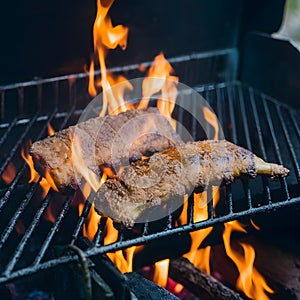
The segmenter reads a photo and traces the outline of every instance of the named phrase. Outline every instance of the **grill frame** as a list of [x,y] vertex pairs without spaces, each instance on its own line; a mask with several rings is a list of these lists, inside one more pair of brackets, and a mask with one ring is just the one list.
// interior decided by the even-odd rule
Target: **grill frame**
[[[235,143],[239,144],[238,124],[237,120],[236,105],[238,100],[243,122],[242,126],[245,137],[244,146],[250,150],[255,151],[252,146],[248,112],[245,106],[248,102],[252,108],[254,120],[260,155],[263,159],[268,160],[268,151],[265,147],[262,124],[263,120],[258,111],[260,102],[265,113],[266,123],[269,129],[273,144],[271,148],[278,163],[286,163],[282,156],[277,136],[272,118],[271,109],[275,108],[287,147],[287,151],[292,162],[293,186],[300,184],[300,171],[294,144],[295,142],[300,145],[300,126],[296,118],[300,112],[260,92],[237,81],[232,81],[236,70],[233,68],[220,78],[227,82],[201,85],[195,85],[195,89],[204,96],[216,111],[221,123],[226,124],[223,105],[228,104],[227,107],[231,128],[225,130],[225,137]],[[0,169],[0,176],[9,163],[16,156],[32,127],[39,122],[45,122],[35,139],[39,139],[46,135],[48,123],[62,118],[59,130],[66,126],[73,115],[79,115],[81,111],[78,99],[81,97],[76,86],[76,80],[87,79],[86,73],[72,75],[0,87],[1,101],[1,119],[5,121],[5,92],[12,90],[17,92],[19,105],[19,117],[23,116],[20,120],[17,115],[9,122],[3,122],[0,126],[3,134],[0,141],[1,148],[17,126],[25,127],[17,142],[5,158],[2,154],[3,162]],[[215,211],[211,200],[207,205],[209,219],[194,223],[193,214],[194,201],[190,198],[188,204],[188,224],[176,227],[172,227],[172,216],[170,215],[164,229],[155,233],[149,233],[146,222],[142,236],[127,239],[121,230],[117,242],[103,246],[100,241],[105,233],[106,218],[102,218],[94,240],[95,246],[85,251],[85,256],[90,257],[127,248],[131,246],[144,244],[150,241],[164,237],[183,234],[237,219],[272,211],[300,203],[300,193],[291,195],[289,179],[282,178],[279,183],[280,189],[285,196],[278,201],[273,201],[272,188],[268,179],[262,177],[262,184],[266,201],[265,205],[257,206],[254,202],[250,185],[248,180],[242,181],[245,201],[247,208],[240,211],[235,210],[236,203],[232,189],[235,184],[224,187],[226,191],[226,207],[229,213],[215,217]],[[5,283],[35,273],[39,271],[56,267],[62,264],[78,261],[78,257],[74,255],[68,255],[44,261],[46,253],[57,231],[60,227],[70,209],[73,195],[66,198],[56,219],[43,242],[32,264],[15,270],[16,265],[24,252],[32,235],[36,230],[55,192],[50,190],[38,209],[33,219],[0,276],[0,283]],[[37,191],[40,178],[38,182],[26,185],[27,193],[2,233],[0,240],[0,249],[2,248],[12,233],[17,222]],[[235,49],[224,50],[178,57],[170,59],[170,63],[185,63],[189,61],[205,60],[228,55],[228,62],[237,54]],[[15,190],[25,186],[19,183],[27,170],[26,162],[22,164],[17,175],[11,184],[3,190],[0,205],[0,215],[11,198]],[[38,112],[31,117],[25,118],[21,109],[24,105],[24,90],[30,87],[35,87],[37,91],[36,101]],[[50,113],[41,116],[43,99],[43,87],[46,83],[53,85],[55,97],[54,108]],[[70,243],[74,244],[81,234],[82,226],[88,215],[91,205],[87,200],[73,231]],[[60,82],[66,82],[68,91],[68,104],[71,109],[67,113],[58,109]],[[282,111],[290,115],[290,121],[297,136],[291,136],[283,115]],[[130,72],[138,69],[138,64],[111,70],[117,72]],[[219,66],[211,64],[211,74],[215,74]],[[210,99],[213,93],[217,101],[214,106]],[[88,99],[86,93],[81,99]],[[143,64],[149,66],[150,62]],[[249,98],[247,102],[245,96]]]

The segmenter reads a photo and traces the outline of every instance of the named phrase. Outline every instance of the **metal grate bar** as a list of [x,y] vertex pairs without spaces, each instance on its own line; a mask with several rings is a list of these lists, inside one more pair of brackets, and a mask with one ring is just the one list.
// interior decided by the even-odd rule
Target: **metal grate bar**
[[232,139],[233,143],[237,144],[237,140],[236,123],[234,109],[233,98],[233,94],[232,87],[230,86],[227,87],[228,94],[229,112],[232,130]]
[[16,144],[15,145],[11,150],[9,154],[4,162],[1,166],[0,171],[0,176],[2,175],[7,166],[9,162],[13,157],[20,146],[23,142],[25,138],[29,132],[31,128],[35,122],[38,116],[38,114],[36,114],[29,123]]
[[232,188],[230,183],[226,188],[226,196],[228,197],[226,197],[228,204],[229,211],[229,215],[232,215],[233,213],[233,203]]
[[207,191],[207,205],[208,215],[208,219],[213,219],[215,216],[214,205],[213,192],[213,188],[211,185],[210,187]]
[[[238,96],[240,107],[243,123],[244,132],[244,136],[246,140],[246,145],[249,150],[252,151],[252,147],[251,142],[249,129],[248,122],[248,118],[246,112],[245,103],[244,94],[240,85],[238,87],[238,92],[239,98]],[[248,202],[248,206],[251,210],[252,206],[252,201],[251,192],[248,180],[243,180],[243,188]]]
[[[261,151],[262,157],[265,160],[267,160],[266,150],[265,149],[263,140],[261,127],[258,115],[259,116],[255,99],[254,92],[252,88],[249,88],[249,91],[250,101],[253,113],[255,123],[257,131],[258,140],[259,142],[259,146]],[[266,194],[267,199],[269,203],[272,203],[271,198],[271,194],[270,190],[269,181],[264,177],[262,177],[263,186]]]
[[51,190],[47,195],[40,208],[37,212],[32,222],[25,233],[14,254],[12,258],[9,262],[4,272],[5,276],[8,276],[13,270],[16,264],[20,258],[22,254],[23,250],[35,228],[36,228],[40,221],[40,219],[45,210],[49,204],[51,198],[52,192]]
[[249,150],[252,151],[252,148],[250,136],[248,122],[248,117],[246,113],[245,103],[244,94],[242,90],[241,86],[238,86],[238,96],[240,107],[243,123],[244,132],[246,141],[246,145]]
[[33,184],[28,194],[27,194],[25,199],[23,200],[13,216],[10,220],[7,226],[3,232],[0,239],[0,250],[6,241],[10,235],[14,228],[19,218],[19,217],[23,212],[29,203],[35,192],[41,179],[41,177],[38,182],[34,183]]
[[295,118],[295,114],[289,110],[290,116],[293,124],[298,136],[299,139],[300,137],[300,129],[297,122]]
[[224,122],[223,118],[224,108],[223,110],[222,106],[224,99],[224,95],[223,97],[224,92],[223,89],[219,88],[220,89],[216,89],[217,106],[217,113],[219,121],[222,126],[224,126]]
[[81,214],[78,220],[72,236],[72,239],[71,244],[74,244],[79,235],[81,228],[83,224],[89,213],[92,206],[91,198],[92,199],[94,198],[94,194],[91,194],[87,200],[86,200]]
[[294,149],[289,132],[288,131],[285,123],[282,114],[280,107],[277,105],[276,104],[276,109],[278,116],[280,120],[280,124],[283,130],[284,134],[288,147],[295,169],[296,173],[297,181],[300,182],[300,170],[297,157],[295,152]]
[[14,119],[12,123],[9,126],[5,132],[2,136],[0,140],[0,146],[2,146],[2,145],[5,141],[11,132],[12,128],[16,125],[17,119]]
[[24,163],[21,170],[20,171],[14,179],[12,183],[10,185],[6,191],[4,195],[1,199],[0,204],[0,212],[1,212],[3,208],[6,204],[7,202],[10,198],[12,193],[15,189],[16,188],[18,183],[22,177],[27,167],[27,165],[28,164]]
[[102,240],[104,237],[105,228],[107,221],[107,217],[103,216],[101,216],[100,221],[98,226],[97,231],[94,238],[94,242],[95,246],[99,246],[102,244],[100,244]]
[[[276,134],[275,133],[274,126],[271,117],[270,111],[265,99],[263,95],[262,96],[264,110],[266,114],[266,118],[268,123],[272,138],[273,143],[275,150],[276,156],[280,164],[283,164],[283,161],[280,152],[280,150]],[[286,178],[281,178],[280,180],[283,184],[283,186],[286,196],[287,199],[290,199],[287,182],[286,183]]]
[[194,198],[192,194],[191,196],[187,198],[189,199],[186,201],[188,201],[187,212],[187,223],[189,224],[193,224],[194,222]]
[[168,217],[166,227],[167,230],[172,229],[173,225],[172,227],[172,221],[173,217],[172,219],[172,213],[170,209],[169,210]]
[[1,112],[0,118],[1,122],[4,120],[5,116],[5,90],[1,90],[0,88],[0,110],[1,108],[0,114]]
[[248,208],[251,209],[252,207],[252,200],[251,191],[249,185],[249,181],[247,180],[242,180],[243,188],[245,192],[245,194],[248,204]]
[[33,266],[37,266],[40,263],[44,256],[53,238],[64,218],[69,209],[73,198],[71,197],[69,197],[65,202],[65,203],[62,209],[54,223],[50,230],[41,247],[39,252],[36,257],[35,262],[34,260]]
[[[15,188],[16,188],[17,184],[22,177],[24,173],[27,168],[27,164],[28,163],[24,162],[22,167],[20,171],[19,171],[17,175],[14,179],[12,183],[9,187],[5,194],[1,199],[0,206],[0,212],[1,212],[4,205],[6,204]],[[56,109],[55,109],[48,119],[47,124],[44,125],[41,130],[37,138],[37,140],[41,139],[41,138],[47,129],[48,122],[49,123],[50,123],[54,117],[56,113]]]
[[144,236],[148,235],[149,231],[149,223],[147,220],[144,225],[143,236]]

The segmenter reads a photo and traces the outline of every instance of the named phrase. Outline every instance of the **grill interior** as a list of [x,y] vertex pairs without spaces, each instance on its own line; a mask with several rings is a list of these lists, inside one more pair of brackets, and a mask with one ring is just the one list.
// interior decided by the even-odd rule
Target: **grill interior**
[[[236,70],[234,63],[237,53],[234,48],[224,50],[176,57],[170,60],[182,82],[188,82],[207,100],[218,116],[226,139],[247,148],[267,161],[274,162],[284,165],[292,171],[288,177],[275,182],[259,176],[254,180],[241,179],[230,185],[220,188],[220,200],[215,209],[212,201],[207,202],[208,219],[200,222],[195,222],[193,216],[194,203],[191,197],[188,202],[187,224],[176,224],[176,212],[160,222],[159,229],[147,223],[143,226],[140,234],[129,234],[125,228],[119,228],[119,240],[113,244],[103,245],[103,238],[105,234],[106,218],[102,217],[92,245],[84,253],[89,257],[141,244],[164,237],[177,235],[247,216],[253,216],[259,213],[271,211],[300,202],[300,171],[298,163],[300,150],[300,112],[238,81],[234,81]],[[37,182],[28,184],[29,170],[20,155],[21,149],[28,139],[34,141],[47,136],[47,126],[49,122],[57,131],[76,123],[84,106],[91,100],[87,93],[87,74],[76,74],[67,76],[0,87],[1,102],[0,175],[4,173],[11,161],[17,169],[17,175],[9,185],[1,181],[0,222],[1,233],[0,242],[1,275],[0,284],[69,262],[77,261],[78,257],[73,254],[58,255],[57,246],[73,244],[82,236],[82,227],[92,206],[86,201],[82,214],[78,216],[76,204],[72,203],[74,195],[64,196],[50,190],[44,200],[41,197],[41,190]],[[186,127],[195,139],[206,138],[199,133],[195,120],[187,122],[181,109],[177,106],[173,116]],[[125,66],[111,70],[123,74],[129,78],[141,76],[138,65]],[[58,212],[53,223],[46,221],[45,216],[53,207]],[[203,85],[198,82],[214,82]],[[212,192],[210,189],[208,193],[211,199]]]

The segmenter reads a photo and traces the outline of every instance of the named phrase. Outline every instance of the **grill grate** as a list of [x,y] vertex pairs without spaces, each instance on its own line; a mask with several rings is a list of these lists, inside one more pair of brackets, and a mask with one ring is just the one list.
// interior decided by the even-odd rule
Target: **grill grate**
[[[107,219],[102,217],[94,240],[94,246],[85,252],[88,257],[142,244],[152,240],[193,231],[247,216],[265,212],[300,203],[300,169],[298,164],[300,149],[300,113],[274,99],[238,82],[226,82],[213,84],[195,86],[196,90],[204,96],[217,114],[227,139],[252,151],[266,160],[283,164],[291,170],[290,176],[274,183],[260,176],[254,180],[241,179],[228,186],[220,188],[220,203],[214,208],[212,200],[207,205],[208,219],[200,222],[194,220],[194,203],[192,198],[188,200],[187,224],[175,225],[174,216],[169,215],[162,230],[152,233],[147,222],[144,226],[143,233],[139,236],[128,236],[122,227],[119,231],[119,238],[117,242],[106,245],[102,244]],[[82,235],[82,228],[92,205],[86,201],[81,215],[77,216],[77,208],[72,203],[73,195],[67,197],[50,190],[43,201],[41,197],[41,192],[38,183],[27,184],[28,178],[28,168],[20,157],[20,150],[25,141],[29,139],[37,140],[47,136],[47,126],[50,122],[58,130],[75,123],[79,117],[80,111],[77,100],[87,96],[80,96],[79,89],[69,77],[63,79],[67,81],[71,109],[68,113],[60,112],[56,104],[60,101],[56,100],[52,112],[41,116],[40,112],[28,118],[16,119],[0,125],[1,134],[0,145],[1,160],[0,175],[4,173],[8,165],[13,161],[18,173],[10,184],[1,183],[0,222],[1,233],[0,242],[0,256],[1,270],[0,283],[4,283],[41,270],[52,268],[65,263],[77,261],[77,256],[67,255],[56,258],[53,246],[72,244]],[[58,213],[53,223],[44,220],[51,205],[59,205]],[[58,81],[53,79],[52,84],[58,99]],[[190,132],[198,139],[196,126],[192,124]],[[22,222],[26,230],[20,234],[17,233]],[[24,86],[12,86],[7,90],[24,88]],[[182,117],[179,110],[175,114],[179,121]],[[85,74],[78,76],[86,81]],[[43,94],[40,88],[39,97]],[[7,91],[3,89],[2,96]]]

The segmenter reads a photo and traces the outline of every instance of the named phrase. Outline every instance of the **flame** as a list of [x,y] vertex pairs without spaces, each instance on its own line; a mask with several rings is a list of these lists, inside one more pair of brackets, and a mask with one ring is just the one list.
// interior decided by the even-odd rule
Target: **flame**
[[97,95],[97,91],[95,85],[95,81],[94,76],[95,78],[94,71],[94,60],[92,60],[90,66],[89,72],[89,76],[88,91],[91,96],[94,97]]
[[207,107],[203,107],[203,114],[205,119],[214,129],[214,140],[218,140],[219,134],[219,126],[217,116]]
[[52,124],[48,123],[48,135],[51,136],[55,133],[55,131],[51,125]]
[[166,259],[155,263],[154,265],[155,269],[154,272],[153,281],[157,283],[160,286],[165,288],[167,285],[168,275],[170,259]]
[[[133,109],[135,105],[125,102],[124,98],[124,94],[126,90],[133,90],[133,86],[131,84],[125,77],[120,75],[118,76],[113,76],[112,74],[108,73],[106,74],[109,85],[108,89],[104,90],[103,93],[103,99],[107,99],[104,101],[107,101],[108,105],[108,113],[111,115],[116,115],[122,112]],[[113,90],[111,87],[114,86]]]
[[98,176],[91,170],[87,167],[82,156],[82,150],[81,143],[79,137],[75,136],[74,137],[70,136],[71,144],[71,160],[72,164],[74,167],[78,172],[85,180],[95,192],[97,192],[101,186],[102,183],[105,182],[106,178],[105,174],[103,175],[101,180],[99,180]]
[[[115,252],[107,254],[110,259],[122,273],[131,272],[132,272],[133,268],[133,258],[135,253],[143,248],[143,246],[134,246],[127,248],[125,251],[125,256],[123,251],[119,250]],[[106,235],[104,239],[104,245],[110,244],[117,241],[118,237],[118,232],[113,226],[113,222],[109,217],[106,225],[107,231]]]
[[[125,51],[127,44],[128,29],[122,25],[113,26],[108,13],[114,1],[115,0],[97,0],[97,13],[93,28],[94,50],[100,65],[101,75],[101,79],[95,82],[95,61],[93,58],[90,64],[88,90],[90,95],[94,97],[97,95],[97,87],[102,87],[102,108],[99,115],[104,116],[108,110],[108,114],[118,114],[129,109],[134,109],[133,105],[127,103],[124,99],[124,91],[127,89],[132,90],[133,87],[125,77],[121,76],[116,77],[107,72],[106,64],[105,60],[106,54],[109,49],[115,49],[118,45]],[[157,92],[161,92],[161,96],[157,102],[157,106],[161,113],[168,118],[174,129],[176,129],[176,123],[171,116],[174,109],[177,95],[177,90],[176,86],[178,82],[178,77],[172,76],[173,69],[162,53],[155,57],[154,61],[149,70],[147,78],[143,81],[142,88],[143,98],[139,103],[138,108],[147,108],[150,97]]]
[[4,171],[1,177],[3,181],[7,184],[10,184],[13,180],[15,178],[17,171],[16,173],[16,169],[13,163],[10,161]]
[[171,117],[175,106],[177,94],[177,89],[178,77],[171,75],[174,71],[171,65],[166,59],[162,53],[156,56],[148,72],[147,77],[143,80],[142,89],[143,98],[141,100],[138,106],[139,110],[147,107],[149,103],[151,96],[161,91],[161,96],[157,102],[157,106],[161,114],[165,116],[170,122],[174,129],[176,129],[176,124],[175,120]]
[[[199,248],[205,239],[211,232],[213,228],[209,227],[204,229],[190,233],[191,239],[192,240],[191,244],[190,251],[184,255],[191,263],[208,274],[210,274],[210,257],[211,247],[207,246],[206,248],[200,249]],[[194,218],[195,222],[200,222],[207,219],[208,215],[207,206],[208,196],[206,191],[198,194],[194,193]],[[213,187],[213,202],[214,208],[219,200],[219,191],[218,187]]]
[[[114,95],[111,91],[111,85],[109,81],[112,78],[108,76],[106,66],[105,59],[106,53],[108,49],[115,49],[118,45],[125,51],[127,44],[128,29],[122,25],[113,26],[110,17],[108,16],[108,12],[114,0],[102,1],[104,0],[97,0],[97,13],[93,28],[94,46],[94,51],[97,53],[100,65],[101,73],[101,79],[100,84],[103,90],[103,105],[99,116],[104,116],[108,108],[112,111],[116,111],[115,106],[116,103],[120,103],[121,111],[125,111],[125,102],[122,97],[121,101],[113,99]],[[94,80],[94,62],[93,59],[90,66],[89,79],[89,92],[93,97],[96,96],[97,92]]]
[[[95,211],[94,204],[92,204],[92,206],[88,215],[83,226],[83,235],[87,237],[88,237],[92,242],[97,231],[101,216]],[[84,205],[83,203],[79,203],[78,207],[79,215],[82,213]]]
[[[191,244],[190,251],[184,255],[190,262],[200,269],[210,275],[210,259],[211,247],[199,248],[205,239],[211,232],[213,228],[209,227],[204,229],[190,233],[191,239],[192,240]],[[208,218],[207,204],[210,199],[208,199],[208,195],[206,191],[198,194],[194,193],[194,218],[195,222],[200,222]],[[217,117],[211,110],[204,106],[203,110],[203,114],[206,121],[213,127],[215,131],[214,140],[218,140],[219,132],[219,125]],[[218,202],[220,197],[219,188],[216,186],[212,186],[213,202],[214,208]],[[180,218],[181,218],[182,222],[187,222],[186,218],[187,212],[187,197],[185,201],[183,213]]]
[[273,291],[267,284],[263,277],[254,266],[255,256],[255,251],[253,247],[244,243],[239,243],[243,251],[243,254],[235,250],[231,247],[230,242],[231,235],[233,231],[237,231],[246,233],[246,231],[241,224],[237,221],[233,221],[224,224],[224,228],[223,239],[226,253],[230,259],[234,262],[239,272],[239,276],[236,283],[237,288],[243,292],[248,298],[253,299],[267,300],[269,298],[266,293],[273,293]]
[[251,218],[250,221],[251,225],[255,228],[253,229],[260,230],[260,227],[254,223],[254,222]]
[[[27,153],[25,155],[25,151],[23,147],[21,150],[21,155],[24,160],[27,164],[29,168],[30,173],[30,177],[28,183],[37,182],[40,176],[39,175],[35,169],[34,170],[34,165],[32,157]],[[30,148],[32,144],[30,140],[29,142],[29,146]]]
[[183,290],[184,286],[178,283],[177,283],[174,288],[174,291],[177,295],[178,294]]

